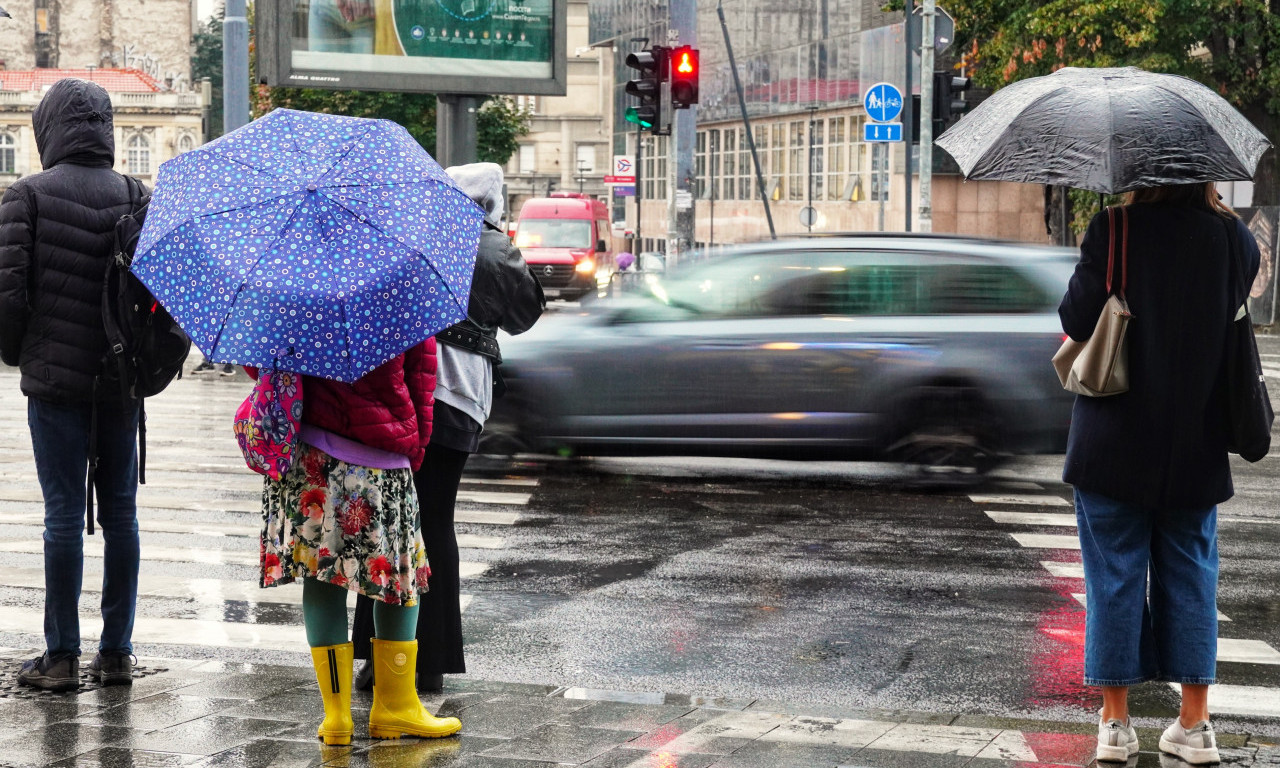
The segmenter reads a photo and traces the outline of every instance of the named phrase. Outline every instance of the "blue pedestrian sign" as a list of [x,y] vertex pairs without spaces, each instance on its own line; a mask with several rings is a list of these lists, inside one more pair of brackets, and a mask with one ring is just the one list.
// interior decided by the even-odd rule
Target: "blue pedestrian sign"
[[902,123],[864,123],[864,142],[902,142]]
[[884,123],[894,121],[902,111],[903,105],[902,95],[897,87],[889,83],[882,82],[869,87],[864,95],[864,107],[870,119],[877,122]]

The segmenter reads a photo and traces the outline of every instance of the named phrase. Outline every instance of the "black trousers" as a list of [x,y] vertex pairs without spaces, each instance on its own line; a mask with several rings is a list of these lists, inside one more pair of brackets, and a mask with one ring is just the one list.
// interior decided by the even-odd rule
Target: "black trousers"
[[[415,488],[419,498],[422,534],[431,571],[427,592],[421,596],[416,635],[418,642],[417,672],[421,675],[465,673],[461,621],[459,563],[459,552],[454,529],[454,512],[458,489],[465,464],[470,454],[429,443],[422,466],[414,475]],[[371,646],[370,639],[374,636],[373,601],[361,595],[357,599],[352,635],[355,658],[370,659]]]

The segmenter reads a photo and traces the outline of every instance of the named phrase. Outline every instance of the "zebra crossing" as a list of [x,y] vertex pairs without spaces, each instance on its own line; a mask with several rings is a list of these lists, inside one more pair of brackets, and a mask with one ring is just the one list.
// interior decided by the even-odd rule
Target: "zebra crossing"
[[[246,382],[179,380],[161,395],[148,401],[147,484],[139,487],[138,512],[142,557],[134,641],[142,650],[154,646],[214,647],[303,653],[306,648],[300,610],[302,589],[298,584],[262,589],[258,583],[261,477],[245,468],[230,428],[234,410],[249,391]],[[43,510],[16,371],[0,370],[0,433],[8,437],[0,447],[0,634],[11,644],[42,645],[42,613],[37,607],[44,585],[43,552]],[[491,559],[506,550],[509,532],[519,524],[540,480],[537,476],[467,474],[460,486],[456,513],[463,585],[462,605],[465,612],[475,599],[466,586],[489,570]],[[95,598],[101,589],[103,542],[101,535],[86,536],[81,625],[86,645],[102,631]]]
[[[1007,534],[1021,548],[1044,552],[1053,559],[1038,560],[1039,564],[1052,578],[1071,582],[1068,594],[1086,611],[1087,605],[1084,589],[1084,569],[1079,555],[1080,545],[1075,529],[1077,525],[1075,514],[1049,510],[1073,506],[1072,502],[1060,495],[1044,492],[1015,495],[970,494],[970,501],[982,506],[986,517],[996,525],[1011,528]],[[1280,717],[1280,687],[1218,684],[1210,687],[1210,709],[1217,713],[1251,716]],[[1271,666],[1280,665],[1280,652],[1264,641],[1231,636],[1233,623],[1229,616],[1219,611],[1218,620],[1228,625],[1220,628],[1217,657],[1219,663]],[[1220,525],[1246,521],[1227,517],[1219,517]],[[1044,533],[1043,529],[1071,529],[1071,533]]]
[[1280,354],[1260,353],[1260,359],[1264,375],[1269,378],[1280,379]]

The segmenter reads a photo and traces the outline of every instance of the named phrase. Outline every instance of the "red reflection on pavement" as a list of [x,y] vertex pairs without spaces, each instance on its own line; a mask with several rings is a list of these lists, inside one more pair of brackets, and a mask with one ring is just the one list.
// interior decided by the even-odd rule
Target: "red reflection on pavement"
[[1095,707],[1097,693],[1083,684],[1085,609],[1073,598],[1073,593],[1084,591],[1083,580],[1051,577],[1046,586],[1061,598],[1052,608],[1039,614],[1037,621],[1037,633],[1030,662],[1031,678],[1027,703],[1033,707],[1074,706],[1089,709]]

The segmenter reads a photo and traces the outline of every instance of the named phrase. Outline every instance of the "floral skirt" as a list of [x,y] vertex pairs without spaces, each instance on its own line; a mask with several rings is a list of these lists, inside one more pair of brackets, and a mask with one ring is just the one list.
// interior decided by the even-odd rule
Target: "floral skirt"
[[261,539],[261,587],[269,587],[307,577],[337,585],[389,604],[416,606],[419,592],[427,592],[427,580],[430,573],[420,525],[418,502],[410,469],[381,470],[345,463],[299,440],[291,468],[278,482],[264,478],[263,503],[264,524]]

